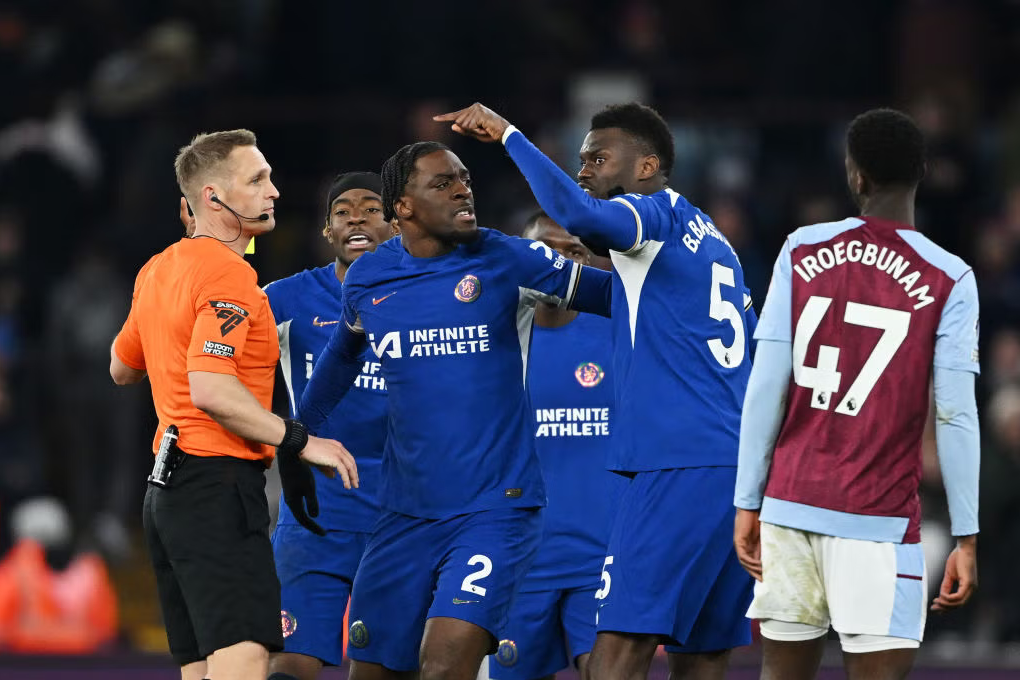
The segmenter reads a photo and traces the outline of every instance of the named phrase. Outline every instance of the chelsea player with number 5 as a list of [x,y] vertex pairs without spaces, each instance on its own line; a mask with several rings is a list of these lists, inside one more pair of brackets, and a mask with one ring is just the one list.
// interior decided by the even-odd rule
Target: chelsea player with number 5
[[388,392],[389,421],[380,494],[383,513],[372,534],[354,584],[350,613],[349,655],[355,680],[402,677],[417,670],[421,680],[474,680],[484,656],[494,651],[516,591],[534,556],[542,530],[540,509],[546,496],[530,430],[530,408],[524,386],[535,303],[542,301],[608,316],[611,292],[610,274],[579,265],[536,243],[477,227],[469,172],[442,143],[421,142],[403,147],[382,166],[384,217],[398,217],[402,233],[352,264],[345,281],[342,316],[300,402],[300,412],[314,432],[324,423],[361,370],[360,353],[369,343],[380,361]]
[[668,644],[670,671],[675,680],[723,678],[730,648],[750,643],[750,625],[743,615],[751,599],[752,581],[743,571],[732,549],[733,498],[741,411],[749,370],[754,318],[737,255],[706,214],[666,185],[675,155],[667,123],[652,108],[634,103],[613,106],[595,115],[580,152],[581,166],[575,182],[502,117],[478,103],[434,119],[451,122],[455,131],[488,142],[501,141],[529,183],[542,208],[559,224],[588,243],[609,248],[613,265],[614,377],[617,403],[608,467],[632,478],[621,499],[604,564],[595,643],[588,666],[594,680],[645,678],[658,644]]

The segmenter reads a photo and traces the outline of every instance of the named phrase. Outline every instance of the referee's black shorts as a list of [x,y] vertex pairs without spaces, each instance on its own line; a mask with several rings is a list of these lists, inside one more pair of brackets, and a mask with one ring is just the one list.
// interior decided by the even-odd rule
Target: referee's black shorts
[[270,520],[265,492],[265,464],[229,457],[189,456],[173,474],[168,488],[149,486],[143,505],[143,527],[156,578],[171,654],[181,666],[204,659],[217,650],[244,641],[258,642],[272,652],[283,650],[280,591],[268,530]]

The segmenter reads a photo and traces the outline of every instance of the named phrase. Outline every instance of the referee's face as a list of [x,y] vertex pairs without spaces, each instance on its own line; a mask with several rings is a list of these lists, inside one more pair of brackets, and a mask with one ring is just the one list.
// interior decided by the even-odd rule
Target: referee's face
[[252,234],[266,233],[275,227],[274,201],[279,198],[279,192],[270,178],[272,170],[261,151],[256,146],[241,146],[234,149],[227,158],[231,169],[231,181],[225,192],[219,197],[235,211],[241,215],[254,217],[263,214],[269,214],[269,220],[245,220],[245,231]]

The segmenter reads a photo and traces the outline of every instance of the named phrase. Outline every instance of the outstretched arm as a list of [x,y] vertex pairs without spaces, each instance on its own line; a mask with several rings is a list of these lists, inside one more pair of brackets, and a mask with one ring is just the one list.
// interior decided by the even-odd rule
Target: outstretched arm
[[551,218],[570,232],[593,244],[622,252],[634,250],[642,241],[639,215],[623,200],[604,200],[593,198],[580,188],[575,181],[532,144],[523,134],[502,117],[478,102],[468,108],[434,117],[437,121],[451,122],[453,131],[487,142],[501,141],[529,184],[538,202]]
[[298,411],[300,418],[311,432],[318,433],[336,406],[341,401],[356,379],[362,365],[360,357],[366,345],[365,333],[352,330],[345,323],[339,323],[314,368],[310,379],[302,395]]

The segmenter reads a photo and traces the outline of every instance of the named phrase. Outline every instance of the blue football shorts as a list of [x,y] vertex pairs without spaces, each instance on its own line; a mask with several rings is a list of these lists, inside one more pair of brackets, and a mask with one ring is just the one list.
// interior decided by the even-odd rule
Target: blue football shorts
[[411,517],[397,513],[384,513],[374,529],[353,586],[348,639],[348,658],[378,664],[395,671],[418,670],[420,646],[427,618],[448,617],[463,620],[485,629],[493,636],[491,651],[496,651],[498,636],[506,626],[512,601],[537,551],[542,529],[540,508],[500,508],[435,520]]
[[753,579],[740,567],[733,546],[735,467],[701,467],[638,472],[623,494],[610,539],[598,597],[597,631],[660,635],[669,651],[691,653],[719,651],[751,643],[750,620],[745,616],[753,594]]
[[489,674],[494,680],[530,680],[550,675],[567,668],[580,656],[591,652],[596,637],[595,620],[597,601],[594,596],[599,586],[596,574],[590,583],[583,587],[552,589],[531,589],[527,579],[518,594],[511,609],[509,624],[502,634],[497,652],[490,661]]
[[370,534],[357,532],[329,531],[323,538],[298,525],[284,524],[276,527],[272,537],[273,549],[277,572],[281,584],[282,622],[285,652],[301,654],[317,658],[329,665],[340,665],[343,653],[344,616],[356,572]]

